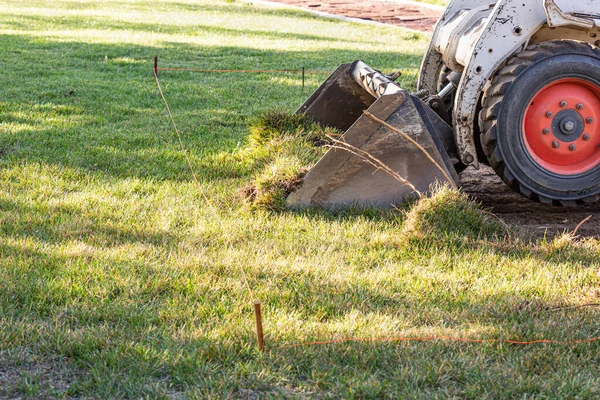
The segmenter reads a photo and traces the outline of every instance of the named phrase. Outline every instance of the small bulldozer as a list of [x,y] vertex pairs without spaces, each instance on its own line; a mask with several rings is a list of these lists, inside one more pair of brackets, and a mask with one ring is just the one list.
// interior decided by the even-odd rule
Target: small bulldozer
[[350,205],[388,207],[402,202],[416,193],[426,193],[436,180],[456,186],[459,173],[469,166],[479,168],[480,163],[490,165],[507,185],[529,199],[546,204],[569,206],[600,201],[600,0],[500,0],[496,1],[466,0],[451,0],[437,23],[420,69],[416,93],[409,93],[394,82],[398,74],[386,75],[359,61],[341,65],[297,111],[324,125],[340,129],[345,133],[305,177],[299,189],[288,197],[288,205],[293,208],[316,206],[335,210]]

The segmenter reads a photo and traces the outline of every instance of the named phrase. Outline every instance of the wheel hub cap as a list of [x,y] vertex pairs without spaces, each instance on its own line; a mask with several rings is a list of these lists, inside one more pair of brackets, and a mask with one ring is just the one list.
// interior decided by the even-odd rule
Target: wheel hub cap
[[551,129],[554,136],[560,142],[564,142],[569,143],[577,140],[583,135],[585,128],[585,122],[580,113],[574,110],[568,109],[558,112],[551,122]]
[[572,175],[584,173],[600,165],[600,124],[595,123],[600,119],[600,88],[588,81],[576,78],[569,78],[556,81],[540,90],[532,99],[524,114],[523,131],[523,139],[528,152],[538,165],[551,172],[563,175]]
[[569,135],[572,134],[576,126],[576,122],[571,118],[565,118],[561,123],[561,130],[565,135]]

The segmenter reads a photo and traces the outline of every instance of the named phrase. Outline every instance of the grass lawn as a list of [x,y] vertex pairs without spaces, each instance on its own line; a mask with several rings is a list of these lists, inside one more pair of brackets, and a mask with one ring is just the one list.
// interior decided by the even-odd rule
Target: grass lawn
[[[600,295],[600,241],[563,239],[526,243],[515,236],[496,238],[439,228],[432,236],[412,235],[403,213],[353,210],[337,215],[319,211],[294,213],[251,210],[239,192],[260,165],[246,156],[250,125],[259,113],[271,110],[293,111],[326,75],[310,75],[303,94],[299,74],[249,75],[160,72],[160,79],[182,133],[182,138],[203,190],[215,206],[209,207],[191,176],[152,78],[152,56],[159,55],[162,66],[330,70],[340,63],[360,58],[384,71],[403,70],[402,85],[412,87],[428,37],[392,27],[368,26],[318,18],[300,11],[268,8],[239,1],[197,0],[52,0],[0,0],[0,49],[2,56],[0,111],[0,397],[165,398],[349,397],[364,398],[507,398],[600,397],[600,343],[561,346],[453,343],[442,341],[419,343],[353,343],[281,349],[296,342],[349,337],[446,336],[476,338],[578,340],[600,335],[600,309],[592,307],[553,311],[552,307],[597,302]],[[262,300],[267,347],[263,355],[255,349],[252,300]]]
[[449,0],[415,0],[415,1],[427,3],[443,6],[445,6],[447,3],[448,5]]

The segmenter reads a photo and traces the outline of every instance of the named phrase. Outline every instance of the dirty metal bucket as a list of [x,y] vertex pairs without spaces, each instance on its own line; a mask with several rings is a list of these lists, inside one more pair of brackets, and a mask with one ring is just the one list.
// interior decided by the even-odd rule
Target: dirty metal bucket
[[[453,137],[452,129],[417,97],[411,95],[380,73],[359,62],[340,66],[297,112],[311,116],[318,123],[346,130],[340,141],[375,158],[412,184],[414,189],[373,165],[357,154],[340,148],[331,148],[304,178],[301,187],[288,197],[288,206],[295,209],[315,206],[335,210],[350,206],[374,206],[388,208],[403,202],[416,195],[415,189],[425,194],[436,181],[447,182],[454,186],[457,176],[443,144],[444,140]],[[370,114],[403,132],[419,144],[422,148],[418,148],[398,133],[384,126],[371,117],[362,112],[367,109]],[[423,148],[435,162],[437,166],[423,154]]]
[[[364,62],[359,60],[352,63],[340,65],[328,78],[306,101],[295,113],[304,114],[312,117],[316,121],[323,125],[346,131],[361,117],[362,113],[370,107],[381,94],[386,93],[386,89],[391,92],[400,91],[399,87],[380,73],[367,66]],[[377,88],[382,93],[376,92]]]

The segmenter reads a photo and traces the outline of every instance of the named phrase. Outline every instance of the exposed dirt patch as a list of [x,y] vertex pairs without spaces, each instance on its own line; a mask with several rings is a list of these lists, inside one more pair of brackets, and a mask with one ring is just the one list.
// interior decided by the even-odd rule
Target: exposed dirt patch
[[15,349],[17,350],[0,352],[0,399],[27,398],[60,398],[71,397],[67,394],[69,388],[78,378],[82,373],[76,369],[66,360],[59,357],[51,358],[41,358],[24,349]]
[[[530,232],[536,237],[547,236],[552,237],[567,230],[573,231],[581,221],[591,215],[593,217],[579,229],[578,233],[583,236],[590,236],[600,238],[600,204],[573,208],[549,206],[535,203],[514,192],[501,181],[491,168],[483,166],[479,171],[470,168],[461,175],[460,184],[465,192],[482,203],[485,208],[490,209],[509,224],[516,225]],[[284,3],[329,13],[370,20],[402,26],[427,32],[432,30],[434,25],[441,13],[434,9],[384,1],[362,0],[328,0],[324,1],[298,0],[272,0],[280,3]]]
[[484,166],[478,171],[469,167],[460,177],[460,184],[465,192],[482,203],[485,208],[489,209],[508,223],[516,225],[530,231],[535,237],[540,237],[546,234],[551,237],[566,231],[573,231],[582,220],[591,215],[593,217],[578,230],[579,235],[600,238],[600,204],[574,207],[575,208],[542,205],[531,201],[514,192],[500,180],[491,168]]
[[[530,232],[535,237],[547,236],[552,237],[567,230],[573,231],[579,223],[589,216],[593,217],[578,230],[579,235],[600,238],[600,204],[573,208],[547,206],[533,202],[515,193],[501,181],[491,168],[483,166],[480,170],[469,169],[461,175],[460,184],[465,192],[482,203],[485,208],[491,210],[508,223],[518,226]],[[305,0],[271,0],[276,2],[288,4],[328,13],[381,22],[410,28],[426,32],[430,32],[442,12],[437,10],[416,5],[372,0],[327,0],[323,1]]]
[[378,22],[400,26],[424,32],[431,32],[434,26],[442,12],[433,8],[421,7],[417,5],[381,1],[363,0],[328,0],[324,1],[304,0],[270,0],[274,2],[287,4],[322,12]]

